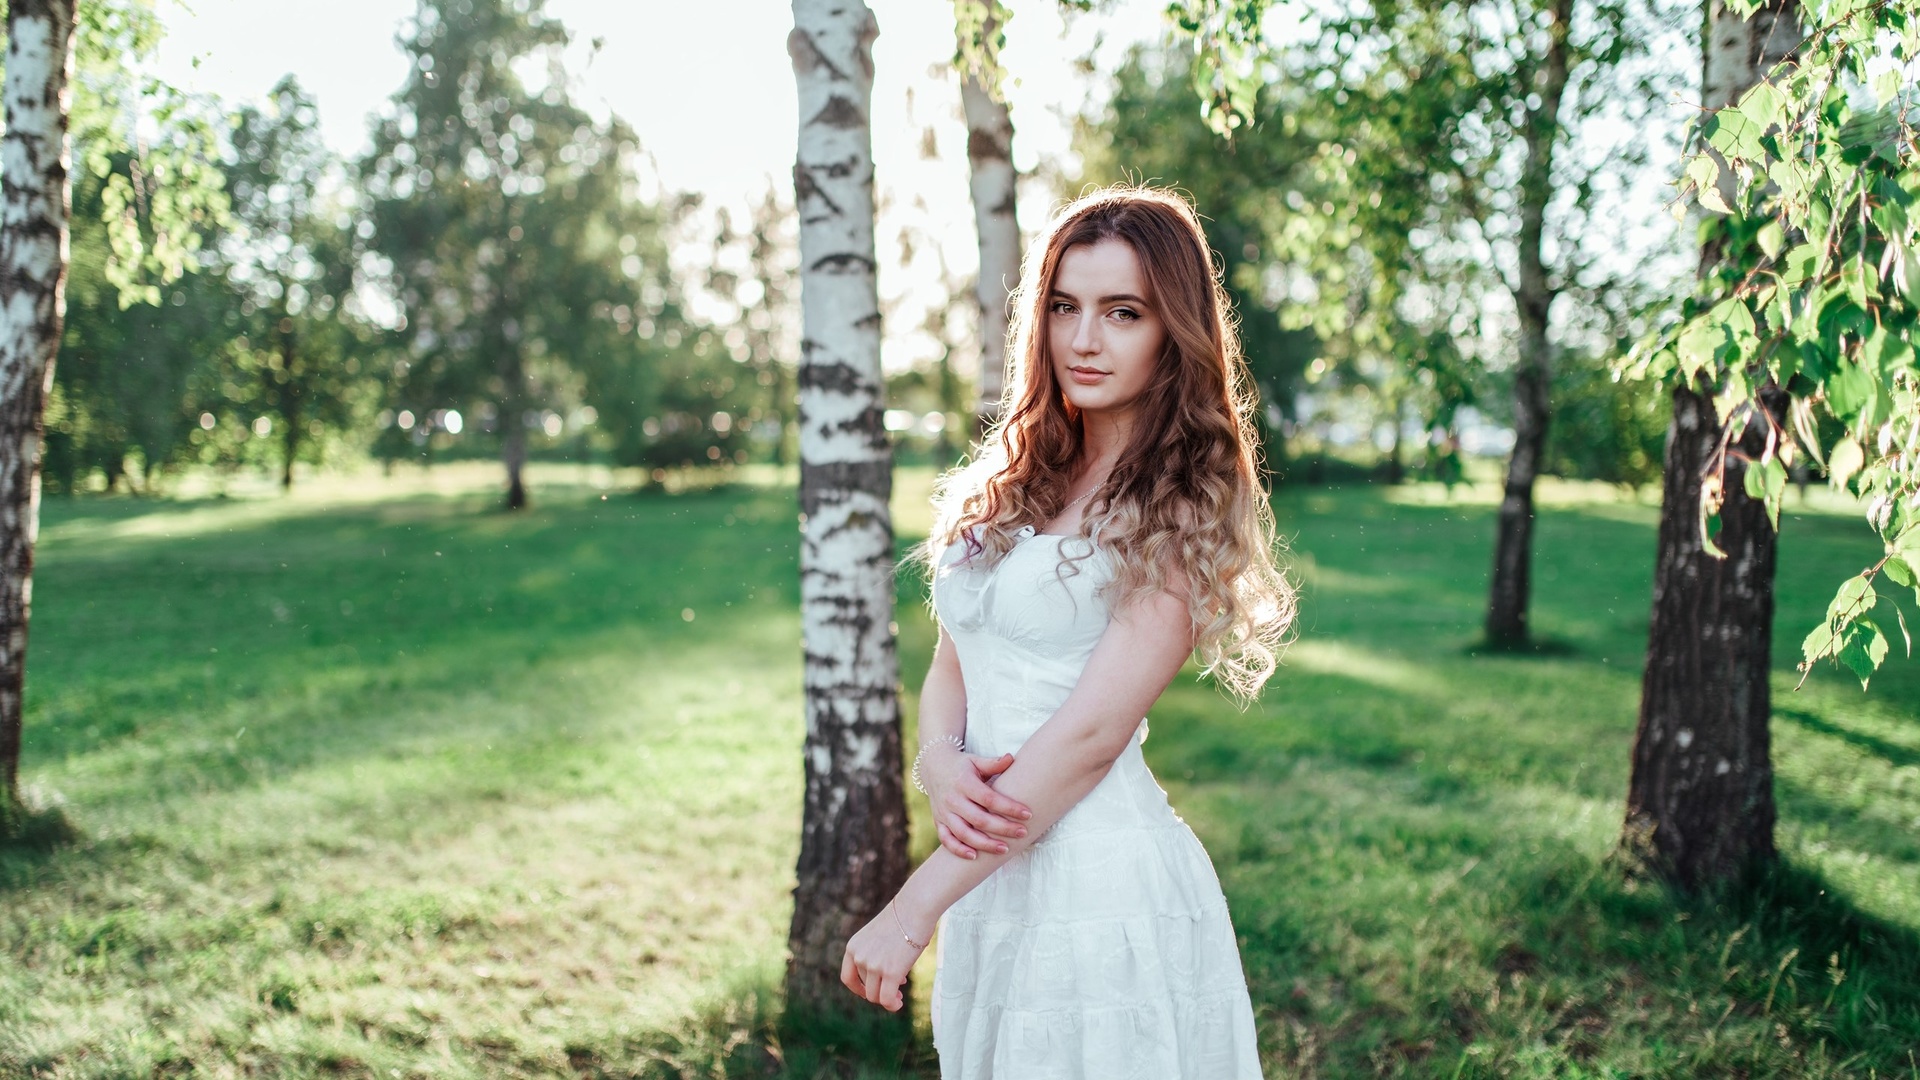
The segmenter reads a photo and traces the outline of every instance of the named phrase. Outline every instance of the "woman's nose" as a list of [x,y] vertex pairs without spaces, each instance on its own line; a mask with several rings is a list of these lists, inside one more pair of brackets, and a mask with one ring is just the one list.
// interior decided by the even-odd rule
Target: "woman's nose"
[[1076,353],[1090,355],[1099,351],[1100,347],[1095,320],[1083,315],[1077,324],[1072,346]]

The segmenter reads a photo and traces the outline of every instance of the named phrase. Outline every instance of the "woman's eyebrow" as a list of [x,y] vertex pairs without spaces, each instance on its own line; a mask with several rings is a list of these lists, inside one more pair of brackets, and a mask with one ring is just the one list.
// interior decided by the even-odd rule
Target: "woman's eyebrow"
[[[1142,297],[1129,293],[1107,295],[1099,298],[1098,303],[1130,302],[1145,305],[1146,301]],[[1070,294],[1054,288],[1051,292],[1051,297],[1077,302],[1078,298]]]

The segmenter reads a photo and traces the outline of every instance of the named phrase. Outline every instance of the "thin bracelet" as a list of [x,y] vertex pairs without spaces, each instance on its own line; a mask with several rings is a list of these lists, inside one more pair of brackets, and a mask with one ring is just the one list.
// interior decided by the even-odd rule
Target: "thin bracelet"
[[957,750],[964,751],[964,741],[961,736],[949,734],[928,740],[921,746],[913,762],[911,770],[911,781],[914,788],[923,794],[928,794],[928,790],[925,786],[921,776],[921,766],[925,753],[936,744],[951,743]]
[[903,920],[897,911],[897,907],[894,901],[889,901],[889,908],[893,913],[897,924],[905,940],[917,950],[924,950],[926,946],[914,940],[905,928]]

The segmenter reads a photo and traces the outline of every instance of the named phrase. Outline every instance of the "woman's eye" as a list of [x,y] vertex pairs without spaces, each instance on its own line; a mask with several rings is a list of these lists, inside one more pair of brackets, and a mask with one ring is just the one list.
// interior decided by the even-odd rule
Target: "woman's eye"
[[1123,308],[1114,309],[1111,314],[1116,318],[1123,322],[1128,322],[1133,321],[1139,318],[1139,314],[1131,309]]
[[1054,314],[1065,315],[1073,314],[1073,306],[1066,302],[1056,302],[1051,305],[1051,309]]

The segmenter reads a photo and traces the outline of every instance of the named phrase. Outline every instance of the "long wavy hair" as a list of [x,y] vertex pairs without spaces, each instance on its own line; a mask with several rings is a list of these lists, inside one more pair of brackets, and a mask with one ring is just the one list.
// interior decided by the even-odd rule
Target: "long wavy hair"
[[1251,415],[1254,399],[1227,301],[1196,212],[1181,196],[1156,188],[1114,186],[1085,195],[1065,207],[1027,253],[1013,304],[1017,314],[1010,351],[1014,367],[996,422],[970,462],[942,477],[935,489],[936,527],[919,554],[931,574],[948,545],[961,541],[969,558],[991,568],[1012,551],[1022,526],[1043,524],[1062,512],[1085,445],[1083,417],[1060,390],[1051,356],[1046,321],[1051,290],[1064,252],[1110,239],[1128,244],[1138,260],[1151,304],[1167,329],[1166,341],[1140,405],[1129,443],[1086,507],[1078,532],[1109,555],[1115,575],[1103,588],[1109,605],[1120,606],[1184,577],[1196,653],[1208,674],[1243,703],[1253,699],[1273,672],[1296,613],[1296,590],[1276,566],[1274,522],[1260,479]]

